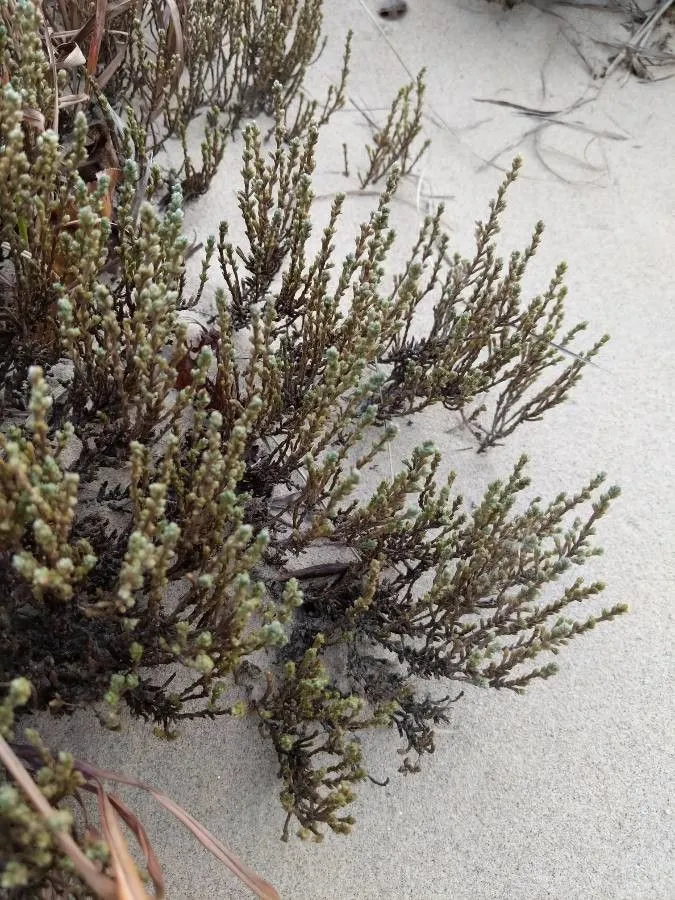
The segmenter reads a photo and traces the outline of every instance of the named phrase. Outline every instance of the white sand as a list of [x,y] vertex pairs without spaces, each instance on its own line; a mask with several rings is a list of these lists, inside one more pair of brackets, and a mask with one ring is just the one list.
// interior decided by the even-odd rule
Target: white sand
[[[399,762],[389,735],[377,734],[366,741],[371,773],[393,778],[387,788],[363,785],[355,812],[359,824],[352,838],[327,837],[322,847],[278,841],[282,822],[273,755],[252,726],[199,722],[170,747],[153,739],[140,723],[130,724],[122,741],[82,716],[53,723],[48,737],[90,760],[135,774],[171,794],[277,886],[284,900],[555,898],[674,898],[672,797],[673,569],[675,407],[671,393],[675,378],[675,297],[672,270],[675,237],[674,82],[646,84],[616,72],[596,100],[566,118],[626,137],[592,139],[588,132],[553,125],[540,136],[543,159],[567,180],[557,177],[538,162],[532,136],[517,145],[526,165],[507,214],[504,249],[523,244],[537,218],[547,221],[547,235],[535,269],[540,290],[560,257],[570,261],[569,320],[589,319],[593,338],[608,330],[613,340],[568,404],[515,434],[507,446],[480,457],[459,450],[467,438],[445,433],[450,424],[442,414],[424,419],[471,497],[527,450],[534,489],[545,496],[574,487],[600,468],[623,487],[623,496],[600,530],[606,553],[588,572],[609,582],[605,602],[630,602],[632,614],[580,640],[562,656],[559,676],[535,686],[523,697],[473,690],[454,709],[450,727],[420,775],[405,779],[395,774]],[[420,194],[448,194],[446,221],[459,250],[470,250],[474,220],[483,213],[502,175],[483,162],[519,140],[534,123],[510,109],[476,103],[474,98],[496,98],[558,110],[595,89],[588,71],[563,34],[563,17],[589,35],[620,34],[620,17],[549,5],[547,13],[526,5],[508,14],[482,0],[411,0],[408,16],[383,28],[412,74],[427,66],[430,151],[419,168],[424,177]],[[356,31],[350,95],[362,106],[384,108],[408,76],[360,1],[326,2],[327,50],[308,82],[319,97],[339,65],[341,41],[348,26]],[[136,795],[134,805],[147,819],[176,899],[245,897],[233,878],[151,803]],[[352,169],[369,132],[359,113],[351,109],[339,113],[322,143],[316,193],[358,187],[340,176],[342,139],[352,147]],[[236,173],[222,171],[216,187],[187,216],[188,226],[211,232],[231,207]],[[416,179],[403,186],[395,217],[402,236],[396,253],[404,254],[418,224]],[[341,233],[346,244],[374,200],[351,199]],[[605,50],[586,41],[583,48],[601,62]],[[498,159],[507,166],[515,148]]]

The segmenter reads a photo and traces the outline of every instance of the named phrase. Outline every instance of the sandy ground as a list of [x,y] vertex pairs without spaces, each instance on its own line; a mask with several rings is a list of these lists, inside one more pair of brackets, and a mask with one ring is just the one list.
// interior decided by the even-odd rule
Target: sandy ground
[[[326,2],[328,49],[307,82],[318,97],[338,68],[342,38],[349,26],[356,31],[350,97],[379,116],[399,85],[426,65],[428,88],[426,131],[433,143],[416,177],[403,184],[395,212],[401,260],[431,195],[447,197],[446,223],[457,248],[470,250],[474,219],[483,214],[512,154],[524,156],[525,174],[512,193],[503,246],[522,245],[538,217],[547,221],[547,236],[535,269],[539,290],[560,258],[570,261],[569,320],[589,319],[593,338],[608,330],[613,339],[570,402],[484,457],[466,451],[467,435],[451,432],[443,414],[425,417],[423,430],[445,450],[469,498],[506,470],[524,449],[530,454],[533,489],[547,496],[576,486],[601,468],[624,492],[599,534],[606,551],[588,573],[608,581],[607,602],[628,601],[631,615],[586,637],[562,656],[560,675],[519,697],[475,690],[453,709],[452,722],[419,776],[396,777],[397,757],[387,735],[374,735],[366,741],[371,773],[394,776],[387,788],[365,785],[355,811],[359,824],[352,838],[327,837],[322,847],[278,841],[282,820],[273,756],[252,727],[200,722],[171,747],[154,740],[140,723],[128,724],[124,741],[107,734],[84,715],[51,724],[49,738],[93,761],[137,775],[171,794],[277,886],[284,900],[451,898],[458,900],[572,898],[670,898],[675,897],[672,722],[674,557],[673,553],[675,410],[671,393],[675,378],[675,310],[672,269],[675,235],[674,82],[645,84],[618,72],[600,90],[568,35],[595,64],[608,52],[588,37],[620,35],[621,16],[549,4],[542,10],[526,5],[508,14],[482,0],[412,0],[406,18],[382,25],[374,16],[375,0]],[[143,797],[136,797],[166,869],[173,899],[246,897],[226,871]],[[324,221],[331,192],[359,186],[342,176],[341,141],[349,143],[352,171],[361,164],[369,127],[351,106],[337,116],[322,141],[316,189],[318,221]],[[187,225],[207,234],[232,210],[235,163],[200,204],[187,211]],[[488,97],[556,111],[589,100],[563,117],[567,123],[525,135],[537,123],[510,108],[475,102]],[[350,196],[341,234],[346,246],[374,199]]]

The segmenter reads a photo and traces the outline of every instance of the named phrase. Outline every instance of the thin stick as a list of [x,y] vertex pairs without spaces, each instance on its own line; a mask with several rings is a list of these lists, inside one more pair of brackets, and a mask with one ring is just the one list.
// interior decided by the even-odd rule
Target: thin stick
[[606,79],[613,73],[629,54],[638,51],[642,48],[643,42],[648,38],[658,22],[663,16],[674,4],[675,0],[666,0],[662,5],[654,9],[647,19],[630,40],[611,62],[606,71],[604,77]]

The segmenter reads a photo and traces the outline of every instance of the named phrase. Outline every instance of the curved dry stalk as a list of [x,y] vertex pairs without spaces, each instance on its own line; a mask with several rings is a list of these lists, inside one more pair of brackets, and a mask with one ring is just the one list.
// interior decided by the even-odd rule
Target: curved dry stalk
[[168,811],[190,831],[210,853],[222,862],[248,887],[262,900],[281,900],[275,888],[242,861],[208,830],[189,813],[164,793],[134,778],[99,768],[88,763],[75,760],[75,766],[87,779],[115,781],[150,793],[156,801]]
[[[70,858],[77,873],[96,894],[101,900],[120,900],[114,881],[99,871],[92,861],[88,859],[69,833],[57,830],[54,833],[54,838],[62,851]],[[4,738],[0,734],[0,760],[34,807],[47,823],[57,813],[35,783],[19,758]]]
[[[112,781],[148,792],[165,809],[187,828],[213,856],[229,868],[231,872],[261,900],[281,900],[275,888],[241,860],[224,844],[189,813],[164,793],[130,776],[102,769],[84,761],[75,759],[72,765],[85,779],[80,789],[97,795],[103,832],[110,851],[115,878],[111,879],[94,869],[94,874],[108,882],[112,893],[98,893],[103,900],[143,900],[147,897],[117,821],[118,815],[133,833],[143,854],[146,870],[154,885],[155,897],[161,900],[165,893],[165,885],[159,862],[141,823],[119,797],[103,788],[103,782]],[[20,786],[36,795],[34,804],[45,817],[55,812],[33,781],[29,770],[37,769],[42,763],[42,758],[34,747],[24,744],[15,744],[14,749],[0,736],[0,758]],[[92,865],[72,838],[67,835],[76,852],[74,857],[63,847],[73,861],[79,874],[96,891],[106,888],[102,880],[96,888],[85,876],[77,864],[81,856],[91,869]],[[7,764],[5,753],[15,761],[13,769]],[[41,797],[42,808],[37,807]]]
[[104,837],[110,851],[112,864],[117,884],[118,900],[149,900],[149,896],[144,889],[135,864],[129,852],[128,846],[119,827],[113,806],[100,784],[97,792]]
[[94,23],[93,35],[89,50],[87,61],[87,74],[92,77],[95,74],[98,63],[101,45],[105,31],[106,19],[108,4],[108,0],[96,0],[95,18]]
[[652,33],[656,25],[674,4],[675,0],[665,0],[662,4],[654,8],[640,28],[638,29],[630,40],[609,64],[603,76],[605,80],[621,65],[624,60],[632,54],[636,54],[645,49],[644,43]]

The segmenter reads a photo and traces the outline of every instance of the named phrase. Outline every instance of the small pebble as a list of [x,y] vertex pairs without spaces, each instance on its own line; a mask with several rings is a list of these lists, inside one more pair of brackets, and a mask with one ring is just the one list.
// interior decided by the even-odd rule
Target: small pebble
[[408,6],[406,0],[383,0],[378,11],[380,16],[387,19],[397,19],[402,17],[407,12]]

